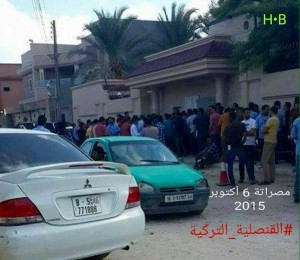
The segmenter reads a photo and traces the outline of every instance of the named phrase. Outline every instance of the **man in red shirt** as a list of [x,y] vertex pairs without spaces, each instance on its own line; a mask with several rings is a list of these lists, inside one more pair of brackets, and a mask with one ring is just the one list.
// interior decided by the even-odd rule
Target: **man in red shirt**
[[130,117],[126,116],[124,119],[124,121],[120,128],[120,135],[123,136],[128,136],[132,135],[130,133],[130,126],[131,128],[130,121]]
[[211,141],[216,144],[220,152],[221,149],[220,140],[220,132],[219,125],[220,113],[219,115],[216,111],[216,107],[214,105],[210,105],[212,106],[209,106],[210,118],[209,131],[208,131]]
[[107,129],[105,123],[105,118],[100,116],[99,121],[93,128],[93,133],[94,137],[98,137],[107,136]]

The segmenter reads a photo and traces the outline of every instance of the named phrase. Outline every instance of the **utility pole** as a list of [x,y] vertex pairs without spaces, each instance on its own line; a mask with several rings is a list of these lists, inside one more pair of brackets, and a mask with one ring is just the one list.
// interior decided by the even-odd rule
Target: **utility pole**
[[51,23],[53,31],[54,47],[54,54],[53,54],[55,69],[56,88],[56,112],[55,114],[56,122],[60,121],[60,105],[59,101],[60,95],[60,87],[59,72],[59,68],[58,59],[59,55],[57,51],[57,41],[56,28],[55,21],[54,19],[52,23]]

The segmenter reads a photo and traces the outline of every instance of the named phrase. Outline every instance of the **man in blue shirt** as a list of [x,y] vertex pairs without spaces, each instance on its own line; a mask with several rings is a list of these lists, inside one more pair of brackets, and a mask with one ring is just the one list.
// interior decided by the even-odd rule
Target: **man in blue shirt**
[[256,122],[258,134],[258,147],[260,151],[260,156],[261,156],[264,143],[264,135],[262,131],[262,130],[266,124],[269,118],[269,113],[270,109],[268,105],[263,105],[261,109],[261,114],[259,114],[256,118]]
[[295,143],[295,147],[296,165],[296,172],[294,190],[294,201],[295,203],[299,203],[299,170],[300,172],[299,165],[300,148],[299,141],[300,121],[300,117],[298,117],[293,123],[293,124],[291,132],[291,137],[294,141]]
[[118,136],[120,133],[120,128],[116,125],[115,120],[115,118],[111,117],[109,119],[109,125],[107,127],[108,135],[111,136]]

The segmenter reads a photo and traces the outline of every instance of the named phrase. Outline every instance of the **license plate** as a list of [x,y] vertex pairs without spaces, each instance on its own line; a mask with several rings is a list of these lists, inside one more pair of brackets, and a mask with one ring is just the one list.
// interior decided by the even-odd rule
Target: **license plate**
[[72,197],[72,199],[74,214],[76,217],[79,216],[92,215],[101,213],[100,195],[87,195],[89,196],[84,196]]
[[165,198],[165,203],[179,202],[184,201],[192,201],[193,199],[193,194],[179,194],[177,195],[166,195]]

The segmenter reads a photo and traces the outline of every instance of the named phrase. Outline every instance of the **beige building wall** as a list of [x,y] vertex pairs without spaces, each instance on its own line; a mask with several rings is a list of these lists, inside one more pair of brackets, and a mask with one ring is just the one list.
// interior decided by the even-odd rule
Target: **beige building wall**
[[221,105],[225,106],[229,106],[231,107],[233,103],[237,103],[241,106],[243,105],[241,99],[241,84],[240,84],[238,75],[232,75],[226,79],[225,86],[225,103]]
[[197,96],[199,99],[215,97],[215,83],[212,78],[208,79],[194,78],[196,79],[188,79],[171,83],[164,85],[163,98],[163,104],[162,113],[172,113],[174,107],[181,107],[181,111],[187,109],[186,104],[186,98]]
[[[137,115],[141,114],[141,104],[142,100],[140,96],[140,90],[131,90],[131,97],[124,98],[120,99],[110,100],[108,96],[108,91],[103,90],[103,80],[99,80],[92,82],[73,87],[71,89],[72,93],[73,111],[73,118],[75,122],[78,118],[84,121],[88,119],[92,120],[103,116],[106,118],[110,116],[114,116],[114,117],[118,114],[124,114],[124,112],[128,111],[130,115],[137,114]],[[108,84],[114,84],[115,81],[109,81]]]
[[280,98],[288,98],[293,97],[297,95],[299,95],[299,69],[293,69],[295,70],[291,70],[274,73],[264,74],[263,73],[261,81],[262,87],[262,95],[263,99],[272,99],[274,100]]
[[[292,102],[293,104],[294,97],[299,95],[299,69],[290,70],[273,73],[263,74],[261,69],[255,71],[251,71],[239,77],[240,91],[240,98],[242,106],[247,106],[249,101],[251,101],[259,105],[260,107],[264,104],[273,105],[275,100],[280,100],[282,104],[287,101]],[[232,90],[234,90],[234,86],[232,86]]]
[[246,41],[250,32],[254,28],[255,24],[254,18],[249,18],[248,19],[246,15],[242,15],[236,17],[228,18],[225,20],[211,24],[209,28],[208,36],[223,35],[228,35],[232,36],[232,40],[235,42]]

